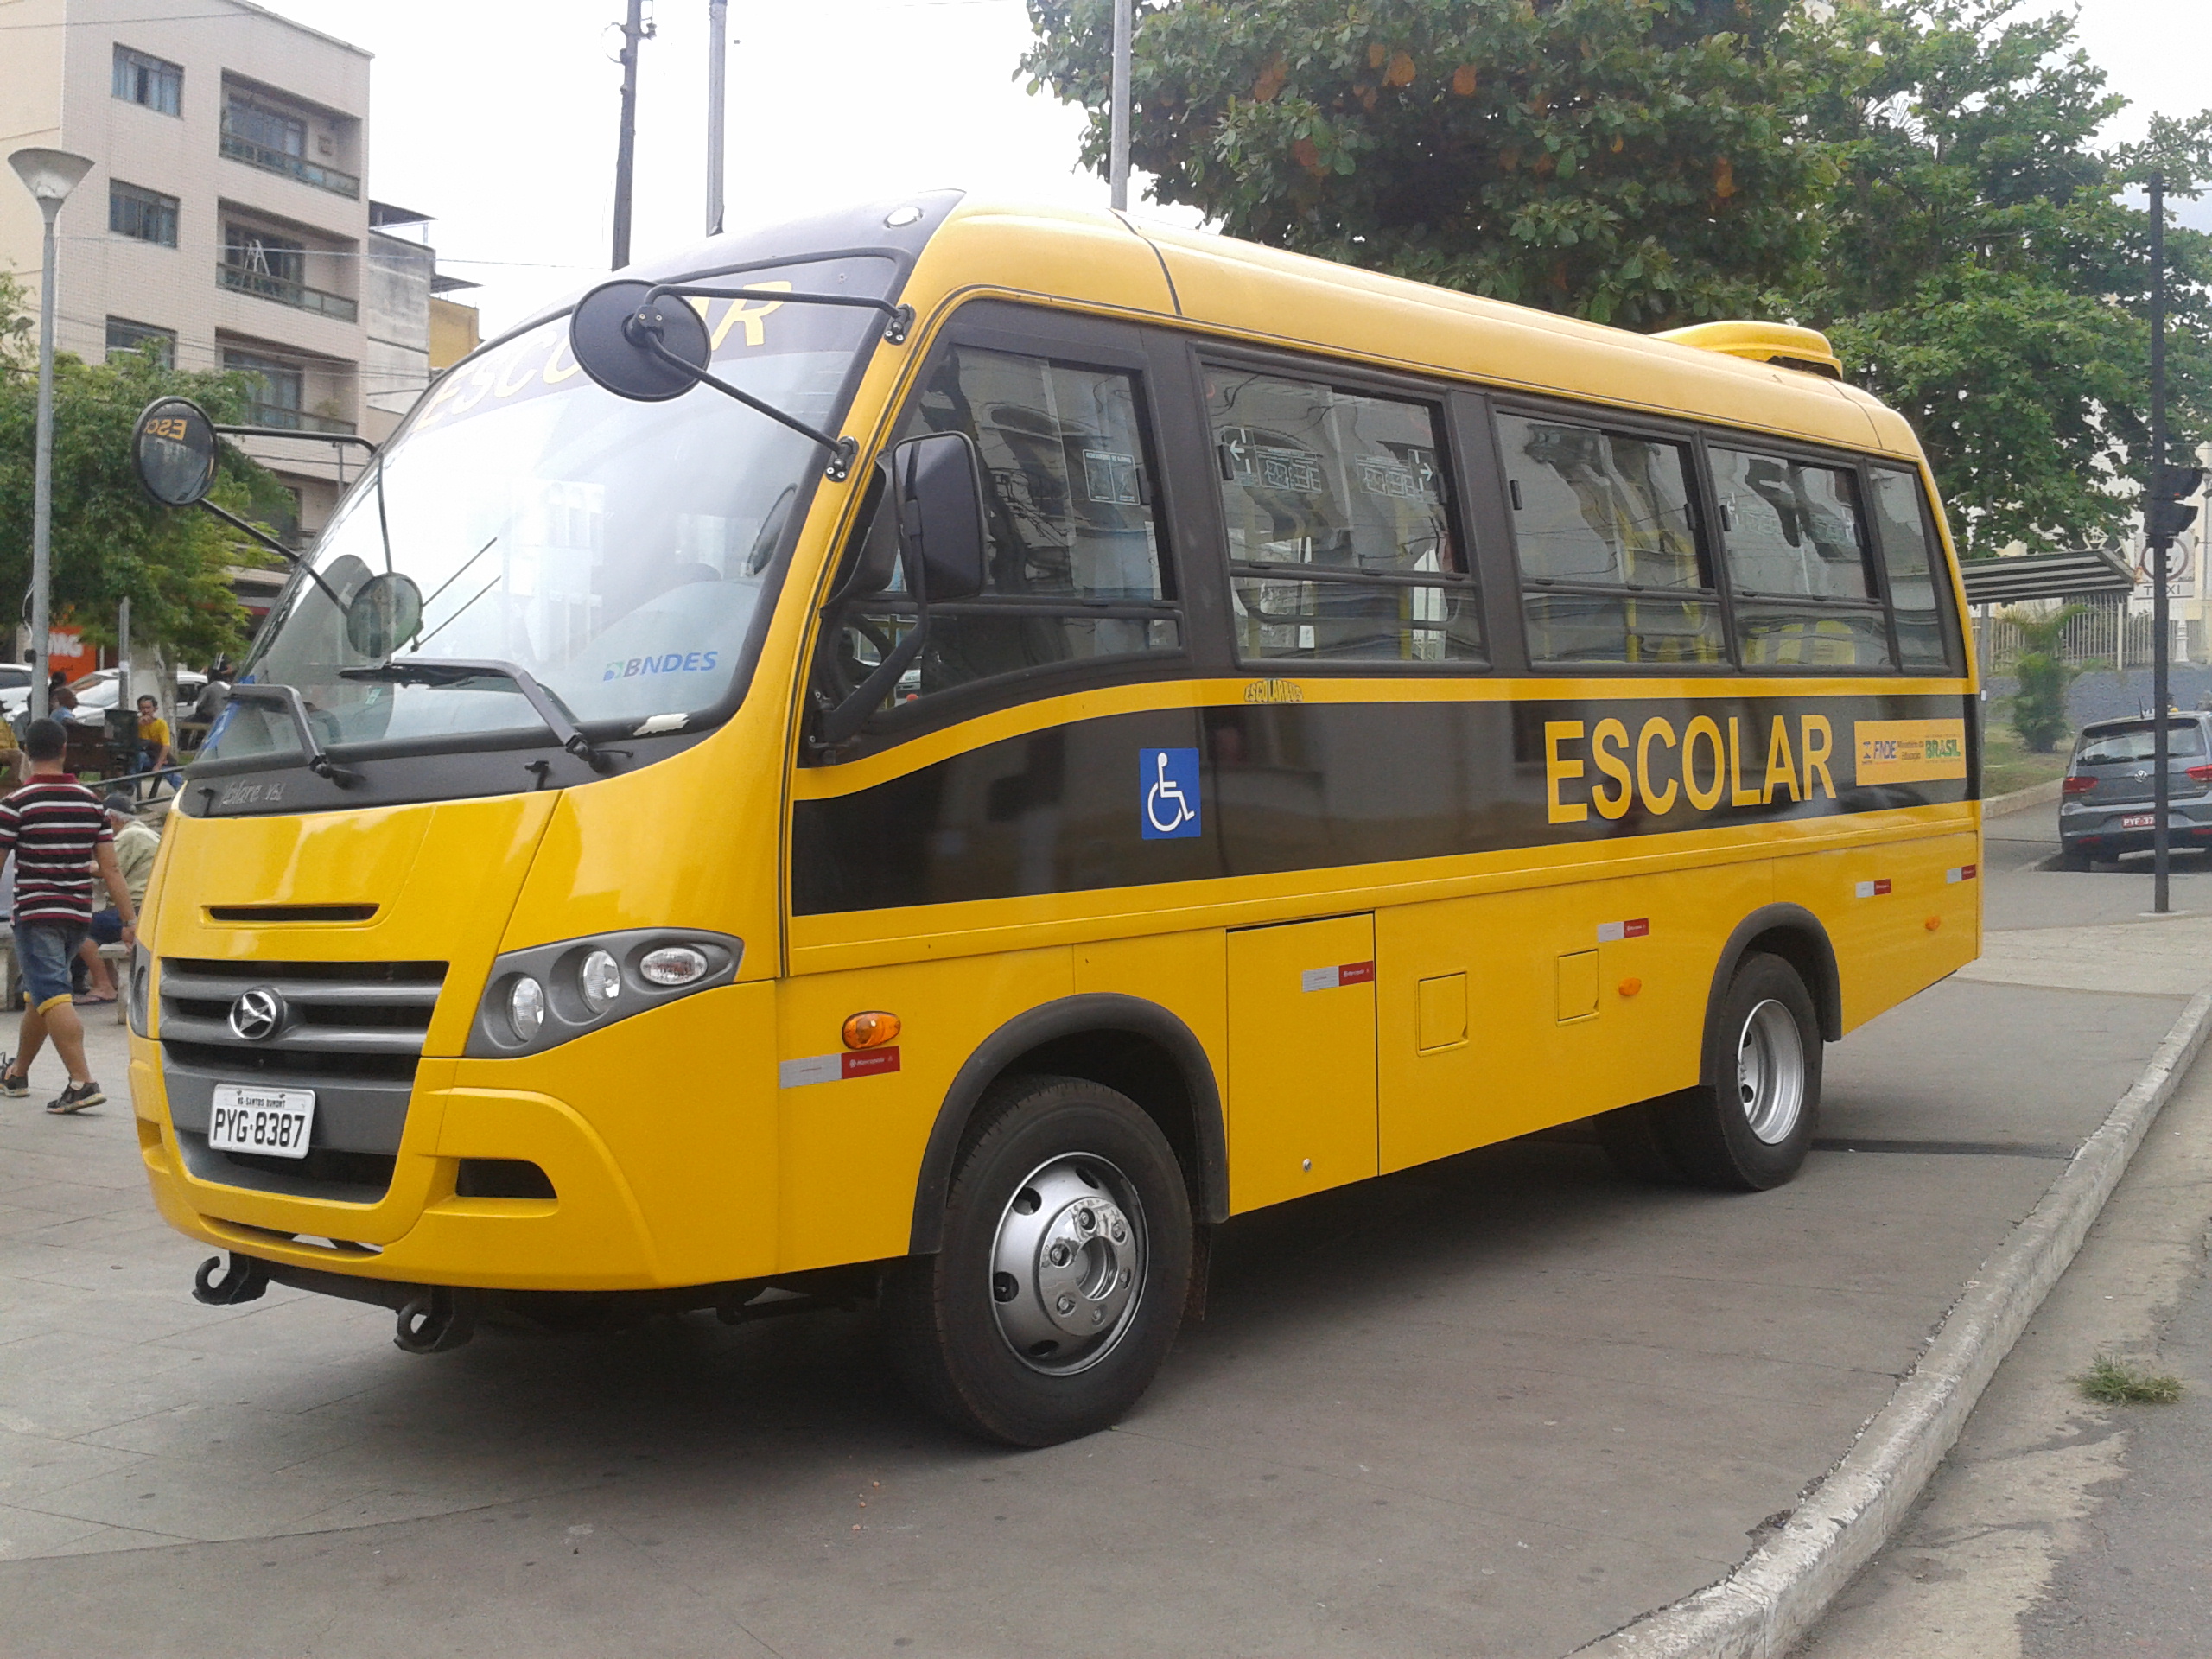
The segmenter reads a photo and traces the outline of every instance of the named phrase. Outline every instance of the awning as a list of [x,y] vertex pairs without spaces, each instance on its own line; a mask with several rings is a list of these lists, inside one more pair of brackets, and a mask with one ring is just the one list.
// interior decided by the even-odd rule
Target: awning
[[1961,569],[1967,601],[1972,604],[2009,604],[2030,600],[2121,594],[2133,592],[2138,583],[2134,572],[2122,556],[2113,551],[2101,550],[1997,557],[1964,562]]

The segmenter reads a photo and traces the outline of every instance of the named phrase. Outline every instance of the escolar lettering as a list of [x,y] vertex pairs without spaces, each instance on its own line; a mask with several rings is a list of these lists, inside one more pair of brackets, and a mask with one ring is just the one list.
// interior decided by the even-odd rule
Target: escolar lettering
[[1713,717],[1692,716],[1679,732],[1668,717],[1645,719],[1631,744],[1624,721],[1609,716],[1591,726],[1581,721],[1547,721],[1541,728],[1548,823],[1586,823],[1593,806],[1600,817],[1617,822],[1638,808],[1645,818],[1664,818],[1683,804],[1701,814],[1721,805],[1757,808],[1783,798],[1794,803],[1837,798],[1829,762],[1834,752],[1834,728],[1826,715],[1777,715],[1768,717],[1763,740],[1756,716],[1727,716],[1726,734]]

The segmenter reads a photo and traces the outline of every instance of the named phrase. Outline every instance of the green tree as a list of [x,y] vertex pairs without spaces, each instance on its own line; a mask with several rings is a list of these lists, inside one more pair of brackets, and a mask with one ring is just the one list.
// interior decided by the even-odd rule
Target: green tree
[[[1809,208],[1829,176],[1820,146],[1803,142],[1804,110],[1826,82],[1830,38],[1794,0],[1191,0],[1141,8],[1134,38],[1132,156],[1161,202],[1194,205],[1230,234],[1535,306],[1645,329],[1759,310],[1764,292],[1801,277],[1819,232]],[[1084,160],[1103,168],[1112,0],[1028,0],[1039,41],[1022,63],[1031,82],[1091,111]]]
[[[2126,105],[2075,44],[2071,14],[2026,15],[2024,0],[1853,0],[1835,14],[1835,75],[1815,108],[1815,131],[1830,145],[1837,179],[1818,218],[1825,233],[1816,279],[1791,296],[1799,320],[1826,329],[1855,378],[1908,416],[1927,450],[1969,556],[2019,540],[2037,548],[2090,545],[2118,535],[2137,510],[2133,490],[2147,462],[2148,212],[2128,194],[2154,164],[2165,167],[2170,193],[2192,194],[2212,172],[2212,118],[2155,122],[2145,144],[2101,146],[2098,130]],[[2212,238],[2170,226],[2170,406],[2174,435],[2191,446],[2212,435]]]
[[2070,604],[2043,618],[2015,609],[2005,613],[2019,631],[2025,648],[2014,664],[2016,689],[2009,709],[2013,727],[2029,750],[2049,753],[2069,732],[2068,702],[2070,686],[2082,671],[2063,662],[2060,641],[2066,625],[2085,607]]
[[[133,634],[187,660],[205,660],[244,645],[247,618],[231,590],[226,568],[270,563],[270,556],[204,512],[163,509],[145,495],[132,472],[129,442],[137,414],[158,395],[193,397],[219,421],[242,419],[250,395],[250,376],[172,371],[144,350],[118,353],[105,365],[88,365],[69,353],[56,354],[52,529],[53,606],[96,640],[112,645],[118,604],[127,595],[133,606]],[[0,287],[0,626],[10,626],[29,585],[33,520],[36,383],[35,336],[24,343],[21,289]],[[265,471],[235,450],[226,450],[215,498],[241,517],[267,517],[276,484]]]

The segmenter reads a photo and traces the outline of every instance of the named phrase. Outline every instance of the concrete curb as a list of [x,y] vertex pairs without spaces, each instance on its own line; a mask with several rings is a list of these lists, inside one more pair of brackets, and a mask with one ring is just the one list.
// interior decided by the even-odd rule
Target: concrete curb
[[1980,1394],[2049,1292],[2070,1263],[2149,1128],[2212,1031],[2212,988],[2196,995],[2137,1080],[1949,1311],[1917,1363],[1836,1465],[1812,1487],[1783,1527],[1723,1580],[1575,1651],[1583,1659],[1780,1659],[1806,1634],[1836,1595],[1889,1540],[1958,1436]]
[[2061,798],[2063,778],[2050,779],[2023,789],[1985,799],[1982,804],[1982,817],[1986,819],[2057,800]]

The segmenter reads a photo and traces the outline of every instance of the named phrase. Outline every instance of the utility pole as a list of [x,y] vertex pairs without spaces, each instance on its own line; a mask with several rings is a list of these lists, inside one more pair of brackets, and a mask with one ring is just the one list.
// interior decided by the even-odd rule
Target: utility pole
[[623,27],[624,44],[619,60],[623,71],[614,197],[612,264],[617,270],[630,264],[630,252],[634,150],[638,52],[640,42],[652,33],[643,19],[644,0],[628,0],[626,22]]
[[705,233],[712,237],[723,232],[725,209],[724,167],[726,99],[727,0],[709,0],[709,38],[708,61],[708,99]]
[[1128,206],[1128,191],[1130,141],[1131,65],[1134,0],[1115,0],[1109,147],[1109,205],[1116,211],[1125,211]]
[[2148,188],[2152,274],[2150,370],[2151,386],[2149,487],[2145,491],[2146,520],[2154,593],[2153,722],[2154,728],[2153,912],[2163,915],[2170,910],[2169,746],[2169,601],[2167,589],[2168,552],[2172,538],[2155,512],[2155,499],[2162,486],[2165,459],[2164,183],[2162,169],[2151,173]]

